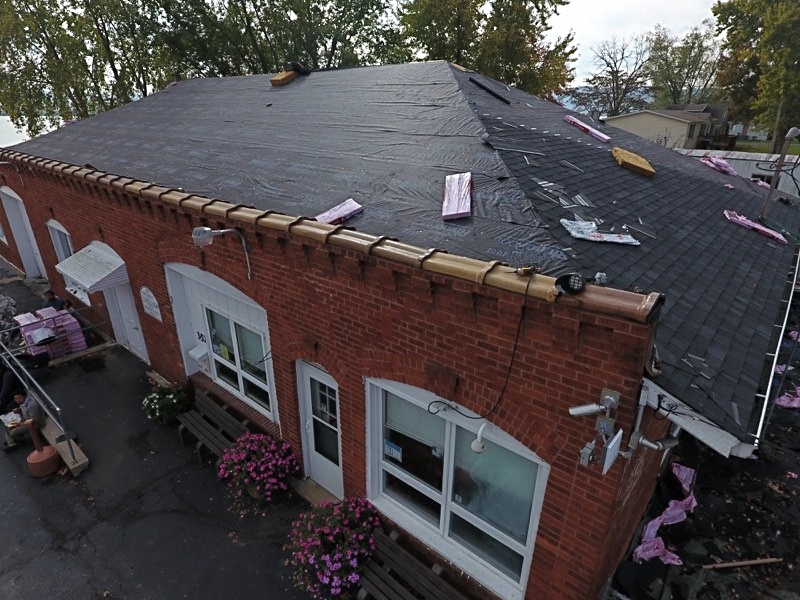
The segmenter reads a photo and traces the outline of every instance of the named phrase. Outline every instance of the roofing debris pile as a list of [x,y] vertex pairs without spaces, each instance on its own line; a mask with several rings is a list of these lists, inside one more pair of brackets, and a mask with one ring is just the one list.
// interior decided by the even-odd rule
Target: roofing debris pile
[[[615,590],[608,596],[617,600],[648,600],[655,598],[719,600],[761,598],[797,600],[800,595],[800,459],[800,331],[792,330],[786,337],[781,347],[774,379],[778,397],[772,410],[769,428],[756,453],[747,459],[727,458],[683,436],[679,450],[681,462],[692,465],[695,470],[673,463],[659,482],[657,492],[643,523],[642,543],[620,567],[615,578]],[[795,309],[793,316],[795,327],[800,318],[800,309]]]

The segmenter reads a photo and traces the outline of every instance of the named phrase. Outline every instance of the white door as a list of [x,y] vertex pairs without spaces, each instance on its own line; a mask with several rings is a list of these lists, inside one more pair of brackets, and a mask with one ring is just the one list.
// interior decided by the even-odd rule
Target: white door
[[8,187],[2,186],[0,190],[0,199],[9,222],[10,229],[18,250],[22,264],[22,268],[26,276],[30,278],[41,277],[45,275],[45,271],[43,263],[22,199]]
[[302,428],[304,464],[306,475],[339,499],[343,499],[343,486],[341,456],[341,434],[338,393],[338,386],[335,380],[323,370],[305,362],[298,362],[298,388],[300,396],[300,413],[304,423]]
[[132,292],[129,283],[105,289],[104,294],[108,307],[116,341],[127,348],[134,354],[146,362],[149,362],[146,345],[140,324]]

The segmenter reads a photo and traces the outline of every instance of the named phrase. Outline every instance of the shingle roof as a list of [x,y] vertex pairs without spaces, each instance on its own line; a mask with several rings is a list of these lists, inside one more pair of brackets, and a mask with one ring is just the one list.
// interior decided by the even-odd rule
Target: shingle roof
[[[312,73],[283,87],[271,87],[267,76],[190,80],[173,85],[152,96],[13,147],[20,152],[111,172],[226,200],[295,215],[314,216],[351,196],[366,209],[347,223],[359,230],[474,258],[505,261],[513,265],[537,263],[551,276],[577,270],[587,276],[605,272],[610,287],[666,294],[656,337],[664,373],[654,378],[657,384],[747,442],[757,407],[756,395],[765,387],[765,356],[777,342],[771,339],[786,291],[786,278],[793,265],[793,245],[782,245],[724,219],[723,209],[756,218],[764,198],[763,191],[743,179],[726,176],[695,160],[620,130],[590,122],[587,118],[442,61]],[[440,214],[446,174],[473,172],[472,217],[444,223]],[[559,220],[595,219],[601,231],[628,232],[641,242],[637,247],[572,239]],[[645,157],[657,171],[652,180],[620,167],[610,155],[614,144]],[[563,121],[569,113],[614,138],[606,145]],[[770,217],[800,231],[797,209],[776,203]]]

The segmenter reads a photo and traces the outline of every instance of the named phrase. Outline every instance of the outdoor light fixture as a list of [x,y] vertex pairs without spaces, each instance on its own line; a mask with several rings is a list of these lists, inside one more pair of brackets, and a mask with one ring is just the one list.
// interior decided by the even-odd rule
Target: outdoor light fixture
[[582,292],[585,288],[586,283],[584,277],[577,273],[571,273],[569,274],[563,275],[557,278],[554,285],[560,294],[576,294]]
[[785,136],[784,141],[775,169],[775,173],[772,179],[769,191],[765,199],[758,219],[762,221],[766,218],[774,194],[779,182],[781,172],[783,168],[785,157],[788,151],[789,146],[792,140],[800,136],[800,128],[796,127],[791,127]]
[[604,413],[608,416],[611,409],[615,409],[619,404],[619,393],[608,389],[603,389],[600,403],[593,403],[570,407],[568,412],[573,416],[592,416]]
[[213,230],[208,227],[195,227],[192,231],[192,239],[195,246],[202,248],[209,246],[213,244],[213,239],[218,236],[233,232],[238,234],[241,240],[247,264],[247,275],[248,279],[252,279],[252,275],[249,256],[249,248],[242,233],[234,228]]
[[629,450],[633,450],[640,445],[651,450],[660,451],[671,449],[679,445],[679,440],[674,437],[667,437],[660,440],[653,441],[646,438],[639,431],[632,433],[629,443]]
[[476,439],[471,442],[470,446],[472,450],[477,453],[483,453],[486,448],[485,443],[482,439],[482,435],[484,431],[487,426],[487,422],[483,422],[480,426],[477,433]]

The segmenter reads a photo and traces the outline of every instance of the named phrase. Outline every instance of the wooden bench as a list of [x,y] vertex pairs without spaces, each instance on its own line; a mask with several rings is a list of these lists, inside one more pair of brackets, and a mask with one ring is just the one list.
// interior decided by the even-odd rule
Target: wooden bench
[[202,449],[205,448],[219,460],[227,449],[243,434],[247,431],[247,423],[239,420],[225,408],[214,400],[209,394],[201,390],[196,390],[194,407],[178,416],[179,425],[178,430],[179,439],[184,443],[184,433],[187,429],[196,439],[195,449],[198,459],[202,461]]
[[407,550],[400,546],[397,540],[398,535],[394,532],[390,535],[379,532],[376,535],[376,548],[372,557],[365,563],[360,582],[361,587],[357,596],[358,600],[429,600],[469,600],[440,576],[440,570],[436,565],[429,567]]

